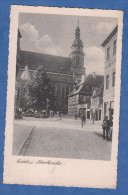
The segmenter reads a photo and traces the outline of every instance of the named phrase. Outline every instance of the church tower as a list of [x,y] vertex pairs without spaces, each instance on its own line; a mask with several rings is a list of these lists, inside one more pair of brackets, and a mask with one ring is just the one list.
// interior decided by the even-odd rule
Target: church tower
[[80,33],[79,22],[78,20],[78,24],[77,27],[75,31],[75,39],[71,47],[72,50],[70,55],[71,61],[71,69],[73,73],[74,80],[80,82],[82,78],[82,74],[83,75],[85,74],[84,59],[85,53],[84,55],[83,49],[84,45],[83,47],[83,43],[80,38]]

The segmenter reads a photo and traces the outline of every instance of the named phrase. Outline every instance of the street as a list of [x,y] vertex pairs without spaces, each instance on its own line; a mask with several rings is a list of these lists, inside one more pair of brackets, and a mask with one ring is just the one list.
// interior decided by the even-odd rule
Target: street
[[109,141],[103,140],[102,135],[102,130],[100,121],[99,123],[97,120],[93,126],[92,121],[88,120],[82,129],[80,119],[66,118],[58,119],[60,118],[52,118],[44,119],[29,117],[25,117],[22,119],[14,121],[13,149],[13,155],[29,156],[44,157],[68,158],[77,159],[100,160],[111,160],[111,142]]

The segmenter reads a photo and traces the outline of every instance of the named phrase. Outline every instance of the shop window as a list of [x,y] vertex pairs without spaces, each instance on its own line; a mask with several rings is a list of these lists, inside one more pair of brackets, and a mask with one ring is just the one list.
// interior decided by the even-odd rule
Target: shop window
[[111,120],[113,118],[114,112],[114,101],[111,101],[110,104],[109,117]]

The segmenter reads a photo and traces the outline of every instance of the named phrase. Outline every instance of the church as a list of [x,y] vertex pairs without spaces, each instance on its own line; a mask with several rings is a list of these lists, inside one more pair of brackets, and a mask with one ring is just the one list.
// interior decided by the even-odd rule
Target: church
[[84,46],[83,43],[80,38],[80,31],[79,22],[75,30],[75,37],[72,45],[71,46],[71,53],[69,54],[69,58],[65,57],[50,55],[49,54],[37,53],[29,51],[24,51],[20,49],[20,40],[22,37],[21,33],[20,35],[20,30],[18,30],[17,48],[17,52],[16,73],[16,89],[15,106],[20,107],[22,107],[22,98],[23,94],[21,92],[19,85],[20,83],[24,83],[31,79],[33,76],[36,70],[41,66],[44,68],[55,90],[55,98],[56,110],[59,110],[61,107],[61,111],[66,114],[68,111],[68,97],[69,95],[72,91],[75,85],[81,81],[82,75],[85,75],[84,58],[85,55],[83,51]]

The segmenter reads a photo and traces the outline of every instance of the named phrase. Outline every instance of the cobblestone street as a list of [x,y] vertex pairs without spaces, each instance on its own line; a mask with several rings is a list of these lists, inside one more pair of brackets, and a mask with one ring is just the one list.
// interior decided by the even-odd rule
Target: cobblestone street
[[102,132],[101,123],[96,121],[94,125],[91,123],[93,122],[88,120],[83,128],[81,126],[81,122],[79,119],[75,120],[72,118],[62,118],[61,120],[58,118],[43,119],[39,119],[33,118],[25,117],[21,120],[15,120],[14,125],[13,148],[13,155],[30,156],[46,157],[67,158],[77,159],[100,160],[111,160],[111,142],[109,141],[103,140],[102,136]]

